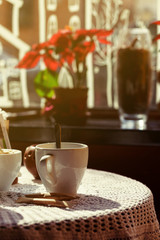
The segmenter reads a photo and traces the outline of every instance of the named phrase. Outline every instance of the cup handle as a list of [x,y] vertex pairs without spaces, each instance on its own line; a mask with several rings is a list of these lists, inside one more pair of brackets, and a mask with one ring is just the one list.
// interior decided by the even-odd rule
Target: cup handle
[[42,176],[49,182],[53,184],[54,183],[55,185],[56,181],[55,166],[55,156],[51,154],[47,154],[49,155],[45,155],[41,157],[40,161],[40,165]]

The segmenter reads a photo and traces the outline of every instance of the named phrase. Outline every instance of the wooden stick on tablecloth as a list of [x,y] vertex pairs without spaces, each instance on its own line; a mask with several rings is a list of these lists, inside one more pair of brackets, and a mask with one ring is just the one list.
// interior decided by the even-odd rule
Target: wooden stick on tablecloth
[[71,205],[65,201],[61,201],[51,198],[53,199],[41,198],[33,198],[23,197],[19,197],[16,201],[16,203],[21,203],[34,204],[39,205],[50,206],[54,207],[67,208]]
[[77,195],[70,195],[58,193],[42,193],[44,194],[40,193],[34,193],[32,194],[26,194],[25,197],[32,198],[43,198],[43,199],[45,198],[58,200],[63,201],[61,200],[65,201],[68,201],[73,200],[79,198],[79,196]]

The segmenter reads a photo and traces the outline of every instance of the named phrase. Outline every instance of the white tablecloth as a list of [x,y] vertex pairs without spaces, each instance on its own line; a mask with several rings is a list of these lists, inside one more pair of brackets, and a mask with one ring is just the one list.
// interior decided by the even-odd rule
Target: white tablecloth
[[72,200],[72,208],[66,209],[52,207],[15,203],[17,198],[25,194],[45,192],[45,189],[41,182],[33,179],[32,175],[27,171],[25,167],[21,167],[21,177],[19,177],[19,183],[11,187],[9,192],[0,192],[0,239],[14,239],[18,240],[43,239],[54,239],[58,240],[62,239],[75,240],[102,240],[127,240],[131,239],[138,240],[160,240],[160,235],[159,224],[155,212],[153,200],[153,196],[149,188],[137,181],[117,174],[107,172],[88,169],[87,170],[80,186],[78,193],[81,198]]

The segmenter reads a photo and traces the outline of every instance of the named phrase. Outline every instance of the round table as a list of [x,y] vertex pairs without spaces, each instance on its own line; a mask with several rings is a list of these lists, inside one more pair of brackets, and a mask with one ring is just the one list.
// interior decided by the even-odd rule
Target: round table
[[44,193],[45,189],[40,180],[35,180],[25,167],[22,166],[18,184],[12,186],[8,192],[0,192],[0,236],[2,240],[10,239],[22,240],[39,239],[52,239],[61,240],[59,239],[78,240],[80,239],[85,240],[127,240],[131,239],[138,240],[160,240],[160,233],[159,224],[156,216],[152,192],[143,184],[133,179],[109,172],[87,169],[84,176],[78,192],[79,198],[71,200],[72,207],[64,209],[62,208],[44,206],[22,203],[16,203],[17,198],[25,194],[38,193]]

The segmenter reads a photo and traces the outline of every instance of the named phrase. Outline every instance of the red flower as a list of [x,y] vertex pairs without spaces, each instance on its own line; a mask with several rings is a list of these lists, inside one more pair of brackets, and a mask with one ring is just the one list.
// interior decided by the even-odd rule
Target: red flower
[[55,71],[59,68],[57,67],[60,67],[60,63],[49,55],[50,56],[45,56],[44,54],[43,59],[46,66],[49,70]]
[[32,46],[32,50],[39,52],[44,49],[48,47],[49,47],[50,43],[49,45],[49,41],[48,41],[41,43],[37,44],[33,44]]
[[[159,38],[160,40],[160,34],[159,34],[155,36],[152,41],[154,42],[158,40]],[[153,25],[151,24],[160,25],[160,21],[158,20],[159,21],[155,21],[150,24]]]
[[160,21],[158,20],[159,21],[155,21],[150,24],[153,24],[160,25]]
[[90,36],[88,37],[93,38],[95,36],[96,36],[99,42],[105,44],[111,44],[111,42],[106,40],[106,37],[112,34],[113,32],[113,30],[93,29],[88,30],[82,29],[78,30],[76,32],[76,38],[79,39],[77,38],[81,39],[85,39],[86,36]]
[[157,35],[157,36],[153,38],[153,42],[158,41],[156,40],[160,39],[160,34]]
[[45,43],[35,44],[33,45],[31,50],[25,54],[25,55],[22,59],[18,64],[16,67],[17,68],[26,68],[26,69],[30,68],[34,68],[38,63],[41,57],[45,55],[45,53],[40,51],[44,51],[45,47],[47,49],[48,45],[49,46],[48,42],[43,42]]
[[65,51],[65,49],[70,47],[72,43],[71,38],[72,32],[68,30],[60,30],[59,32],[53,35],[49,41],[49,44],[55,46],[56,48],[56,53],[60,53],[64,51]]
[[[33,45],[31,50],[25,55],[16,67],[19,68],[32,68],[36,66],[41,58],[42,58],[46,66],[46,68],[52,71],[56,71],[63,66],[65,66],[75,81],[77,77],[79,82],[84,78],[86,70],[85,61],[87,55],[95,50],[95,42],[97,39],[99,43],[106,44],[111,44],[111,42],[105,39],[113,33],[112,29],[108,31],[109,30],[99,29],[101,30],[93,29],[89,30],[83,29],[76,30],[75,32],[70,29],[63,29],[65,30],[60,30],[55,34],[47,41],[42,43],[36,44]],[[80,70],[79,63],[83,63],[84,68],[82,73]],[[71,66],[74,60],[75,61],[76,71]]]
[[86,57],[88,54],[89,53],[94,51],[95,49],[95,43],[93,42],[86,42],[88,41],[85,42],[79,46],[76,46],[74,49],[75,55],[77,62],[84,62]]
[[69,64],[69,65],[73,63],[71,62],[73,62],[75,57],[74,52],[67,48],[68,49],[64,49],[66,50],[62,53],[61,52],[61,57],[60,62],[62,66],[65,61]]
[[31,51],[26,53],[26,54],[23,58],[18,64],[16,67],[19,68],[33,68],[37,65],[39,61],[41,56],[40,55],[37,51],[35,51],[31,50]]

